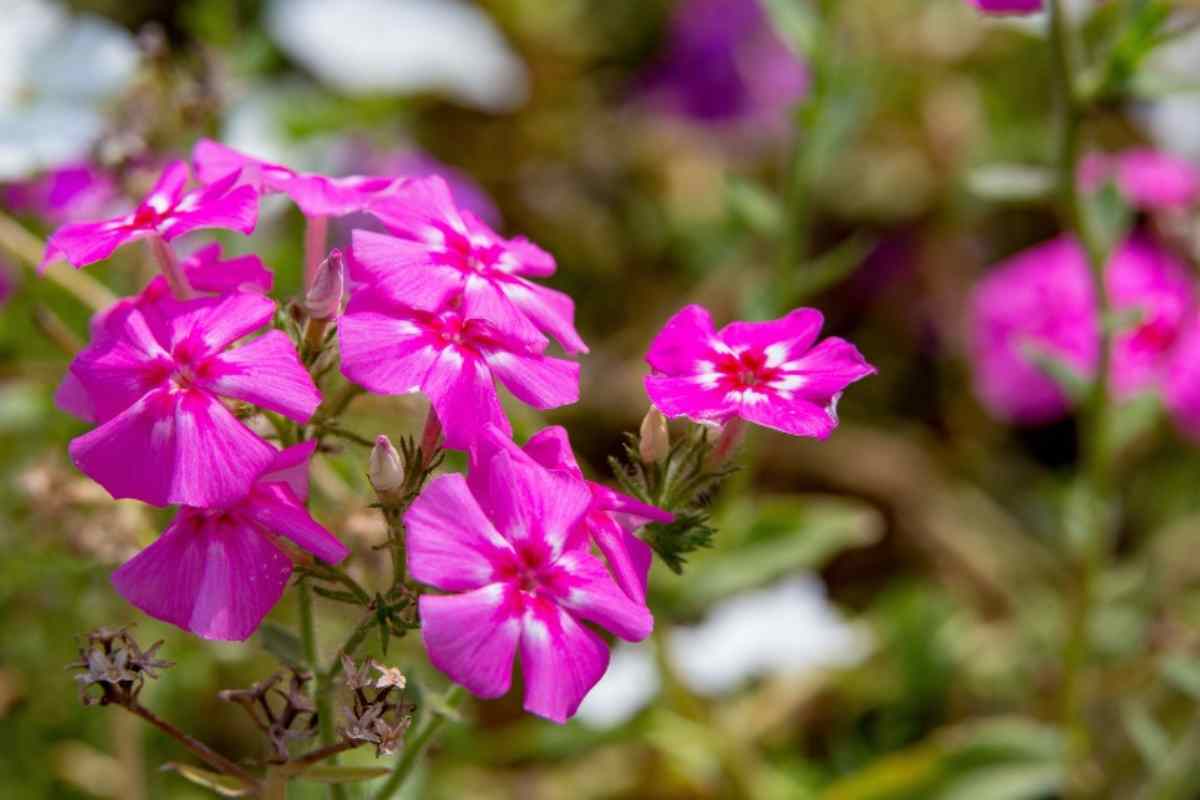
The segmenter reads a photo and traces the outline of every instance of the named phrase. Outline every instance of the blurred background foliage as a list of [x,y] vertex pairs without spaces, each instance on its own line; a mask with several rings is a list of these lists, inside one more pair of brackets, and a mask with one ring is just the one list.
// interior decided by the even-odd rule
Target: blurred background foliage
[[[1105,798],[1200,797],[1200,560],[1200,454],[1162,425],[1154,402],[1122,411],[1140,459],[1124,488],[1116,553],[1099,576],[1091,608],[1073,609],[1074,422],[1018,431],[989,420],[971,393],[962,335],[966,292],[987,265],[1060,230],[1052,192],[1056,142],[1044,22],[986,22],[962,0],[768,0],[772,25],[808,66],[807,95],[778,119],[700,120],[655,106],[645,76],[663,58],[676,5],[665,0],[480,0],[503,63],[451,47],[447,59],[473,71],[468,90],[348,88],[321,65],[373,49],[336,24],[301,44],[281,33],[308,2],[237,0],[75,0],[70,12],[100,16],[132,34],[142,55],[135,79],[105,104],[106,129],[92,152],[136,198],[156,157],[185,154],[205,135],[308,169],[366,171],[354,153],[420,152],[470,177],[496,202],[506,232],[527,234],[559,259],[553,284],[577,299],[579,329],[589,344],[581,403],[543,418],[513,406],[519,437],[551,422],[566,425],[587,468],[597,476],[645,411],[643,348],[668,316],[688,301],[707,304],[719,320],[771,317],[802,303],[822,309],[829,333],[851,338],[881,371],[844,398],[842,427],[825,443],[753,431],[739,473],[713,502],[720,534],[680,578],[657,566],[651,581],[657,635],[641,648],[617,648],[612,671],[578,719],[561,728],[521,714],[518,697],[468,705],[405,793],[412,798],[822,798],[826,800],[1038,800],[1068,793],[1062,713],[1069,620],[1081,620],[1090,633],[1078,684],[1092,757],[1070,780]],[[170,513],[112,500],[69,467],[65,443],[85,429],[52,405],[71,339],[85,336],[88,311],[73,295],[32,275],[8,239],[1,266],[15,286],[0,314],[0,790],[4,798],[183,798],[211,796],[158,766],[188,755],[128,715],[81,708],[67,672],[78,632],[136,620],[143,643],[162,637],[176,667],[147,689],[146,703],[231,757],[256,757],[262,746],[248,720],[214,694],[264,678],[276,667],[259,636],[242,645],[205,643],[143,617],[115,597],[107,574],[160,531]],[[1175,114],[1197,87],[1185,66],[1200,44],[1187,35],[1200,11],[1182,2],[1114,0],[1074,4],[1098,105],[1086,131],[1091,145],[1111,150],[1145,142],[1200,149],[1200,123]],[[366,451],[349,444],[316,463],[316,514],[354,548],[353,569],[367,584],[383,579],[381,519],[367,506]],[[286,207],[268,208],[253,239],[223,239],[233,251],[255,250],[277,273],[277,297],[290,298],[299,286],[303,219]],[[362,398],[346,425],[362,435],[415,433],[425,412],[422,399]],[[433,688],[444,686],[413,636],[371,651]],[[138,289],[148,269],[134,249],[89,272],[123,295]],[[327,603],[319,639],[328,652],[355,622]],[[1172,219],[1182,253],[1193,258],[1195,219]],[[290,594],[270,619],[288,627],[297,614]],[[50,225],[27,214],[20,221],[42,236]],[[408,31],[394,43],[400,53],[422,32]],[[1156,51],[1169,38],[1174,61]],[[296,796],[325,796],[315,784]]]

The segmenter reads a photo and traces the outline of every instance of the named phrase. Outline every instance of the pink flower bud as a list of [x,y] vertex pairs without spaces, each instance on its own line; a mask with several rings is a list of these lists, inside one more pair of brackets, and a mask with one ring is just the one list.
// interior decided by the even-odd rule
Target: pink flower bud
[[398,490],[403,485],[405,478],[403,463],[399,454],[386,435],[379,435],[370,456],[368,474],[369,480],[376,492],[380,495]]
[[335,319],[339,315],[344,289],[344,260],[340,250],[334,249],[318,267],[312,284],[305,296],[305,307],[311,319],[322,320]]
[[642,421],[639,434],[639,453],[643,462],[647,464],[658,463],[667,457],[670,447],[669,433],[666,418],[657,407],[651,406]]
[[1031,14],[1042,10],[1045,0],[972,0],[973,4],[984,13],[991,14],[1008,14],[1012,15]]

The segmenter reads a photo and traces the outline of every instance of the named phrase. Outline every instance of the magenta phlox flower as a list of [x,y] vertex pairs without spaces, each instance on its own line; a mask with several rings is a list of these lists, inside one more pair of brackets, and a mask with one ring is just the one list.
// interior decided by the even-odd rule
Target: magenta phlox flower
[[1086,191],[1095,191],[1109,181],[1114,181],[1121,192],[1133,206],[1149,210],[1164,210],[1189,207],[1195,203],[1200,190],[1200,170],[1188,160],[1169,154],[1146,148],[1137,148],[1113,155],[1098,153],[1090,154],[1082,160],[1079,171],[1080,186]]
[[389,294],[367,286],[356,291],[340,320],[338,330],[343,374],[370,391],[383,394],[424,393],[430,400],[445,433],[447,447],[464,450],[479,437],[488,423],[510,432],[510,426],[501,406],[494,381],[499,380],[517,399],[541,410],[576,403],[579,392],[579,364],[543,355],[543,347],[534,346],[507,333],[491,321],[470,317],[451,304],[435,312],[415,310],[395,302]]
[[234,348],[234,343],[271,321],[275,308],[273,301],[252,292],[179,302],[168,298],[156,302],[150,314],[131,304],[113,312],[93,342],[71,362],[68,386],[56,397],[65,409],[100,426],[71,442],[70,452],[75,464],[117,498],[135,498],[154,505],[182,504],[203,507],[216,506],[244,496],[251,484],[275,458],[275,449],[245,426],[222,400],[243,401],[305,423],[319,404],[321,397],[286,334],[276,329]]
[[617,583],[634,602],[645,603],[647,580],[652,558],[652,549],[633,532],[649,522],[670,523],[674,518],[672,514],[656,507],[648,505],[599,483],[585,479],[572,451],[567,433],[560,425],[544,429],[530,438],[522,450],[498,429],[491,428],[470,451],[471,469],[468,474],[468,483],[477,495],[486,488],[481,484],[486,474],[485,465],[497,452],[505,451],[517,462],[528,462],[584,483],[591,494],[591,502],[580,523],[584,530],[584,538],[589,537],[604,556]]
[[582,481],[547,470],[502,450],[477,467],[470,486],[461,474],[438,477],[424,490],[406,514],[408,569],[413,578],[449,594],[423,594],[419,602],[422,636],[433,665],[480,697],[497,698],[509,690],[514,658],[519,649],[525,687],[524,707],[530,712],[560,723],[565,722],[607,669],[609,654],[604,640],[583,623],[591,622],[626,640],[640,641],[650,634],[654,622],[647,607],[630,599],[615,583],[602,563],[590,553],[581,526],[592,504],[591,493]]
[[585,353],[587,348],[574,327],[574,303],[568,295],[532,282],[528,277],[546,277],[554,273],[556,266],[552,256],[523,237],[507,239],[498,235],[480,219],[455,205],[447,183],[439,176],[408,180],[397,193],[373,205],[372,211],[396,236],[355,230],[352,246],[351,277],[398,301],[428,311],[438,308],[450,297],[461,294],[464,314],[489,320],[510,335],[535,343],[543,341],[540,331],[555,337],[567,353]]
[[113,177],[103,170],[86,162],[64,164],[34,179],[10,185],[4,190],[4,203],[13,211],[34,214],[58,225],[91,218],[113,212],[119,200],[118,187]]
[[971,0],[974,6],[983,12],[988,14],[1011,15],[1029,14],[1041,11],[1044,5],[1044,0]]
[[[1086,253],[1074,238],[1064,236],[1016,255],[990,272],[974,289],[970,302],[970,349],[976,392],[987,409],[997,417],[1024,425],[1050,422],[1066,413],[1072,403],[1040,359],[1052,358],[1084,380],[1091,380],[1099,364],[1099,319]],[[1159,389],[1173,359],[1172,354],[1193,311],[1194,295],[1185,265],[1146,236],[1136,233],[1119,246],[1105,273],[1106,286],[1114,311],[1135,317],[1133,323],[1116,334],[1112,343],[1111,388],[1119,400],[1140,391]]]
[[766,322],[734,322],[715,332],[708,310],[692,304],[676,314],[653,341],[645,358],[652,368],[644,383],[653,404],[669,418],[684,416],[699,423],[720,424],[739,418],[792,435],[825,438],[838,426],[837,403],[846,386],[876,372],[852,344],[834,336],[815,343],[824,322],[821,313],[812,309],[796,309],[780,319]]
[[219,506],[203,508],[184,506],[160,538],[118,569],[111,578],[117,591],[129,602],[151,616],[210,640],[243,640],[249,637],[282,595],[292,571],[293,561],[276,541],[279,536],[328,563],[336,563],[347,557],[349,550],[306,511],[308,461],[317,443],[310,442],[279,451],[243,497]]
[[132,241],[157,236],[169,241],[197,229],[215,228],[235,230],[248,235],[255,229],[258,210],[258,194],[252,187],[238,184],[238,174],[231,173],[215,183],[187,192],[188,173],[186,162],[176,161],[167,165],[151,192],[132,213],[104,221],[67,224],[53,234],[47,243],[42,267],[63,258],[77,268],[106,259],[118,248]]
[[217,182],[233,173],[240,173],[242,180],[256,187],[262,193],[284,193],[291,199],[306,217],[329,217],[342,216],[366,210],[379,195],[392,191],[399,181],[394,178],[361,176],[329,177],[313,173],[299,172],[283,165],[258,159],[211,140],[201,139],[193,149],[193,161],[199,180],[205,183]]

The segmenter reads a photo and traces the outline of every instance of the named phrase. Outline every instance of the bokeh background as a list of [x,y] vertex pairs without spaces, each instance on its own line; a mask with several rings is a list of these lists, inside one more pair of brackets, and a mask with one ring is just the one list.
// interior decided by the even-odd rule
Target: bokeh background
[[[969,289],[990,264],[1055,234],[1062,226],[1052,191],[1056,141],[1044,18],[987,21],[963,0],[381,0],[0,0],[0,207],[38,238],[62,221],[141,196],[161,162],[206,135],[265,158],[331,174],[449,174],[461,202],[553,252],[560,268],[550,283],[574,296],[585,341],[582,402],[545,418],[513,406],[519,437],[551,422],[566,425],[589,472],[598,477],[646,410],[643,351],[664,320],[689,301],[705,303],[719,320],[772,317],[798,305],[814,305],[880,369],[843,398],[841,428],[825,443],[754,431],[744,447],[743,468],[713,501],[717,545],[695,556],[681,577],[657,565],[650,584],[658,628],[651,642],[615,648],[611,671],[565,728],[521,714],[519,696],[467,706],[405,792],[408,798],[648,798],[1036,800],[1065,793],[1060,706],[1073,577],[1064,517],[1078,460],[1074,420],[1017,430],[990,420],[971,391],[964,318]],[[145,703],[235,759],[259,755],[262,742],[239,709],[217,701],[216,692],[262,679],[276,667],[258,637],[243,644],[206,643],[143,617],[116,597],[107,575],[160,531],[170,513],[111,499],[69,465],[65,444],[85,428],[52,405],[52,393],[87,326],[88,308],[29,268],[31,241],[0,225],[0,789],[0,798],[201,798],[209,793],[158,767],[188,755],[128,714],[80,706],[68,672],[80,632],[133,621],[143,643],[160,638],[177,666],[146,690]],[[1139,465],[1124,484],[1119,541],[1097,583],[1082,683],[1098,796],[1197,798],[1200,748],[1200,559],[1200,451],[1173,432],[1152,403],[1127,411],[1139,432]],[[1090,65],[1115,88],[1087,125],[1091,146],[1114,150],[1144,144],[1200,158],[1197,10],[1182,2],[1069,3]],[[369,506],[365,450],[350,444],[316,463],[316,515],[353,547],[352,570],[367,583],[383,581],[383,522]],[[220,237],[231,252],[256,251],[277,273],[277,298],[293,297],[301,280],[303,217],[285,202],[267,202],[253,238]],[[363,435],[415,433],[425,412],[420,398],[361,398],[345,425]],[[150,274],[137,247],[88,272],[121,294],[133,293]],[[413,638],[369,649],[431,687],[444,686]],[[355,622],[333,605],[320,605],[320,641],[328,655]],[[1194,259],[1194,216],[1168,219],[1179,255]],[[65,164],[89,165],[51,185],[37,177]],[[295,625],[290,594],[269,619]],[[324,797],[321,787],[298,785],[295,797]],[[366,220],[341,220],[334,241]]]

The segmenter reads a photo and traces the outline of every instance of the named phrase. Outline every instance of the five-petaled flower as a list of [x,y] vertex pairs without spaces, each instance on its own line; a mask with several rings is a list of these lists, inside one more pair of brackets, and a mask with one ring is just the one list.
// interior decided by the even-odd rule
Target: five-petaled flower
[[647,581],[653,554],[651,548],[633,532],[648,522],[670,523],[675,517],[670,512],[648,505],[599,483],[585,480],[572,451],[566,430],[559,425],[544,429],[530,438],[522,449],[497,429],[490,429],[472,449],[467,482],[477,496],[486,490],[486,464],[498,451],[508,452],[514,461],[537,465],[585,484],[591,495],[591,502],[580,522],[583,538],[590,537],[605,558],[616,581],[629,597],[637,603],[645,603]]
[[186,162],[176,161],[168,164],[150,193],[132,213],[103,221],[68,224],[57,230],[47,241],[42,267],[63,258],[76,267],[81,267],[106,259],[118,248],[132,241],[157,237],[167,242],[194,230],[209,228],[232,229],[248,235],[255,229],[258,211],[258,193],[252,186],[238,185],[238,174],[232,173],[209,185],[186,192],[189,172]]
[[477,440],[489,423],[508,431],[512,430],[501,406],[494,382],[497,378],[520,400],[542,410],[574,403],[578,398],[579,364],[542,355],[543,348],[521,340],[501,329],[492,319],[470,317],[452,305],[435,312],[418,311],[401,305],[390,296],[365,287],[355,293],[338,325],[343,371],[348,378],[371,391],[384,394],[404,394],[420,391],[428,396],[444,429],[447,447],[464,449]]
[[814,345],[824,321],[816,309],[796,309],[780,319],[766,322],[734,322],[715,332],[708,310],[691,304],[675,315],[653,341],[645,358],[653,370],[645,382],[650,399],[668,417],[686,417],[700,423],[723,424],[737,417],[793,435],[826,438],[838,424],[836,405],[844,389],[850,384],[876,372],[852,344],[834,336]]
[[547,277],[557,268],[552,256],[522,237],[504,239],[468,211],[457,209],[445,180],[437,176],[407,181],[398,192],[383,197],[370,209],[396,236],[390,236],[355,230],[352,245],[351,277],[390,300],[430,312],[442,306],[452,297],[460,296],[464,315],[486,319],[507,335],[537,344],[545,343],[539,329],[556,339],[568,353],[585,353],[587,348],[574,327],[574,303],[568,295],[527,280],[526,276]]
[[552,472],[501,451],[479,466],[470,486],[460,474],[440,476],[420,495],[406,515],[408,566],[413,578],[450,594],[423,594],[419,602],[423,639],[433,664],[481,698],[497,698],[509,690],[514,656],[519,649],[525,684],[525,709],[560,724],[574,714],[583,698],[607,669],[608,651],[603,638],[581,623],[594,622],[626,640],[639,641],[650,634],[654,621],[645,605],[633,601],[616,585],[602,563],[591,554],[581,526],[593,500],[584,482]]
[[200,508],[184,506],[161,537],[117,570],[111,579],[120,595],[146,613],[207,639],[243,640],[250,636],[282,595],[292,571],[293,561],[272,539],[278,534],[326,562],[337,563],[348,555],[348,549],[310,516],[304,505],[307,498],[307,463],[317,443],[309,442],[276,453],[272,461],[243,496],[231,502]]
[[257,294],[245,293],[179,302],[166,297],[154,305],[155,314],[146,314],[133,305],[113,312],[91,342],[70,365],[71,390],[60,391],[57,399],[70,411],[100,426],[71,442],[70,453],[77,466],[118,498],[136,498],[155,505],[219,506],[244,496],[253,482],[274,459],[277,451],[236,418],[221,399],[241,400],[305,423],[319,404],[321,397],[286,334],[274,330],[237,348],[230,345],[270,321],[276,304]]

